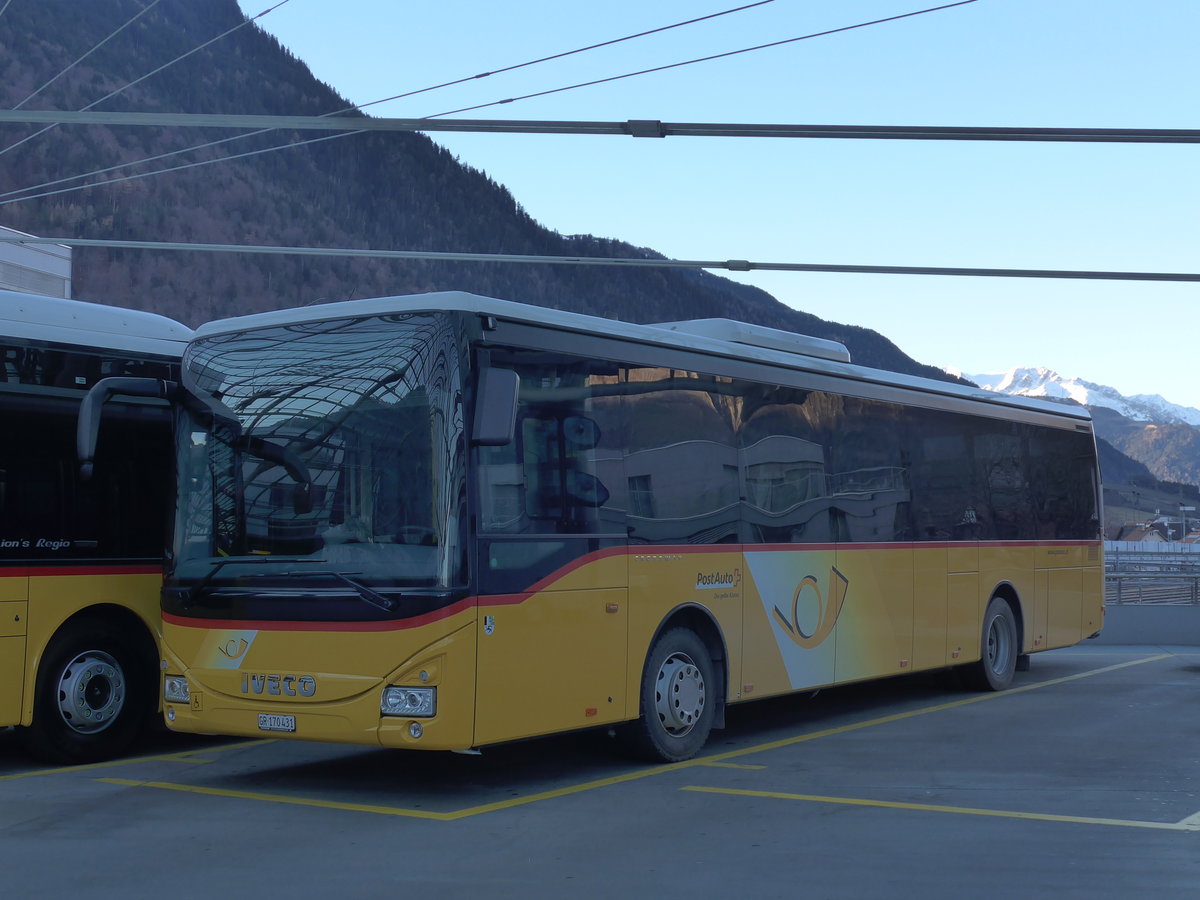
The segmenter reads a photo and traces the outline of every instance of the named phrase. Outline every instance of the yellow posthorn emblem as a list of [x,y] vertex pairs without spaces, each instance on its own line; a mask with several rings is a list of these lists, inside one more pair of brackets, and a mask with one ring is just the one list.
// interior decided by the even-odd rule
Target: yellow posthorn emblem
[[[794,593],[789,617],[775,605],[773,612],[776,619],[784,628],[794,643],[805,649],[816,648],[828,638],[841,612],[848,590],[848,579],[835,568],[831,566],[827,591],[828,597],[823,594],[815,576],[809,574],[801,580]],[[816,626],[808,633],[800,623],[801,601],[809,593],[815,596],[817,613]]]

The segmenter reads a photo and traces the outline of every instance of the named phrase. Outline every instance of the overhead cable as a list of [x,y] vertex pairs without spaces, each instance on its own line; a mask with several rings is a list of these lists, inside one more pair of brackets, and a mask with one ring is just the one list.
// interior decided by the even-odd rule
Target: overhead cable
[[463,132],[533,134],[580,134],[646,137],[702,137],[941,140],[1044,142],[1091,142],[1200,143],[1200,129],[1154,129],[1046,127],[770,124],[720,123],[675,123],[656,120],[596,121],[581,120],[455,119],[260,115],[30,110],[0,110],[0,122],[51,122],[64,124],[244,129],[248,128],[368,132]]
[[[322,114],[326,117],[360,110],[383,103],[416,95],[555,60],[728,15],[771,3],[776,0],[759,0],[756,2],[687,20],[524,62],[387,97],[359,105],[353,105]],[[249,138],[269,132],[273,128],[261,128],[254,131],[132,161],[1,193],[0,198],[24,194],[82,179],[152,162]],[[135,176],[141,177],[179,170],[173,167]],[[285,144],[269,148],[262,148],[254,153],[263,153],[289,146]],[[36,194],[40,198],[49,194]],[[250,154],[240,154],[237,158]]]
[[434,117],[451,115],[577,89],[682,67],[776,47],[820,37],[913,17],[973,3],[978,0],[960,0],[957,2],[827,30],[732,51],[712,55],[576,84],[438,113]]
[[437,261],[566,265],[586,265],[655,268],[715,269],[739,272],[756,271],[782,271],[823,273],[995,277],[1049,279],[1173,282],[1200,282],[1200,273],[1184,273],[993,268],[862,265],[768,262],[733,259],[708,260],[660,259],[414,251],[175,242],[33,237],[0,234],[0,243],[63,245],[73,247],[85,247],[297,256],[322,256]]
[[435,85],[398,94],[354,107],[360,109],[441,89],[555,60],[689,25],[743,11],[770,3],[775,0],[760,0],[753,3],[664,26],[558,53],[521,63],[445,82]]
[[[782,41],[736,51],[681,63],[672,64],[668,66],[651,69],[638,73],[628,73],[624,75],[589,83],[560,88],[549,91],[536,94],[532,94],[522,98],[511,98],[507,100],[499,101],[489,104],[484,104],[484,106],[498,105],[504,103],[515,102],[515,100],[524,99],[535,96],[541,96],[547,93],[557,93],[602,82],[622,79],[632,77],[639,74],[643,74],[681,66],[725,57],[753,51],[754,50],[777,46],[797,41],[859,28],[910,17],[962,5],[966,5],[970,3],[976,2],[976,0],[961,0],[961,2],[953,3],[899,15],[857,24],[827,31],[803,36]],[[201,161],[192,164],[137,174],[123,177],[118,179],[65,189],[34,194],[28,194],[29,191],[37,190],[41,187],[62,183],[69,180],[75,180],[74,178],[68,179],[61,179],[57,181],[38,186],[21,189],[0,196],[7,197],[15,193],[24,193],[28,195],[19,199],[33,199],[90,188],[99,184],[106,184],[115,181],[123,181],[176,171],[201,165],[211,164],[212,161]],[[305,144],[315,142],[314,140],[284,144],[236,155],[225,159],[231,159],[242,158],[274,151],[278,149],[284,149],[301,146]],[[237,136],[223,141],[211,142],[203,146],[211,146],[239,139],[244,136]],[[751,4],[750,6],[739,7],[716,15],[724,15],[730,12],[737,12],[755,5]],[[384,102],[388,99],[397,99],[402,96],[409,96],[404,94],[391,98],[385,98],[385,100],[375,101],[369,104],[364,104],[364,106],[373,105],[376,103]],[[453,112],[443,112],[427,118],[431,119],[453,114]],[[116,166],[102,171],[111,171],[118,168],[122,168],[125,166]],[[371,122],[380,120],[364,119],[361,122]],[[16,202],[9,200],[0,201],[0,205],[10,202]],[[264,128],[254,133],[258,134],[270,128]],[[331,117],[335,114],[330,113],[320,118]],[[697,19],[679,24],[690,24]],[[581,52],[589,48],[581,48],[581,50],[572,52]],[[361,129],[357,129],[352,133],[360,133]],[[641,134],[633,133],[637,136],[651,136]],[[445,129],[448,130],[471,130],[469,129]],[[259,17],[266,14],[267,11],[260,14]],[[631,36],[636,38],[642,34]],[[513,66],[512,68],[518,68],[521,66]],[[665,136],[660,134],[652,136]],[[0,121],[5,121],[1,116]],[[175,154],[163,154],[166,156]],[[568,53],[560,55],[571,55]],[[677,26],[666,26],[669,27],[679,27]],[[0,151],[1,155],[5,151]],[[559,58],[557,57],[548,57],[551,58]],[[471,107],[474,108],[482,108],[480,107]],[[419,130],[417,129],[408,129],[411,130]]]
[[966,141],[1126,143],[1200,143],[1200,129],[1133,129],[820,125],[669,123],[653,120],[629,120],[625,122],[590,122],[503,120],[362,119],[344,120],[319,117],[195,115],[171,113],[68,113],[0,110],[0,121],[25,121],[38,114],[41,120],[78,124],[167,125],[246,128],[248,122],[274,122],[262,131],[288,127],[299,130],[324,129],[351,129],[330,135],[282,144],[217,158],[75,186],[21,196],[12,195],[37,189],[28,187],[0,195],[0,206],[93,188],[255,156],[277,150],[292,149],[372,131],[427,131],[535,134],[584,134],[660,138],[673,136],[838,139],[962,140]]
[[81,56],[62,70],[15,105],[14,109],[20,109],[24,104],[44,90],[119,34],[132,25],[139,19],[153,9],[162,0],[154,0],[142,9]]
[[[164,64],[112,91],[95,101],[83,107],[84,111],[88,110],[153,76],[245,26],[291,1],[289,0],[280,0],[274,5],[253,17],[249,18],[211,39],[180,55]],[[51,124],[1,150],[1,156],[52,129],[56,124]]]

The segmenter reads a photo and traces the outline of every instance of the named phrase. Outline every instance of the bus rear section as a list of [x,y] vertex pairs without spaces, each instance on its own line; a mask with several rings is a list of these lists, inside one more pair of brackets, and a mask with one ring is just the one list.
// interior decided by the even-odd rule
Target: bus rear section
[[105,377],[175,378],[188,328],[159,316],[76,301],[0,291],[0,420],[5,438],[0,444],[0,726],[18,725],[20,738],[35,755],[56,762],[78,763],[107,758],[127,750],[157,708],[159,609],[173,459],[171,408],[163,401],[128,400],[108,407],[90,479],[81,476],[76,453],[76,425],[82,396]]

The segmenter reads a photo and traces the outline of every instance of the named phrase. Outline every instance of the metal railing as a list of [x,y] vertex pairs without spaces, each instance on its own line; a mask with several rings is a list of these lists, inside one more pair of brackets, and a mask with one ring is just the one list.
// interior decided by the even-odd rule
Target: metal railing
[[1121,604],[1130,603],[1165,605],[1191,604],[1200,606],[1200,553],[1170,549],[1159,551],[1141,549],[1133,550],[1110,549],[1105,553],[1105,598],[1107,603]]

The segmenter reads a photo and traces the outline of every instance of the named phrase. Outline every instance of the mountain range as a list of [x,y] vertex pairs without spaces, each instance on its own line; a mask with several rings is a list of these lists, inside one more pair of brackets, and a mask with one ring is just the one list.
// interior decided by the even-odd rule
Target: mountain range
[[[35,234],[81,238],[597,257],[664,258],[653,250],[590,234],[562,235],[535,222],[508,190],[421,134],[376,132],[329,136],[317,143],[300,131],[232,136],[228,130],[61,126],[36,135],[34,126],[0,124],[0,224]],[[842,342],[861,365],[949,381],[964,379],[914,360],[874,330],[827,321],[788,307],[761,290],[704,272],[667,268],[569,266],[284,256],[80,248],[74,254],[75,296],[160,313],[192,325],[226,316],[353,298],[454,289],[635,322],[727,317]],[[0,107],[319,116],[351,106],[269,35],[248,21],[234,0],[163,0],[149,8],[140,0],[43,0],[8,4],[0,18]],[[1086,385],[1087,395],[1071,397],[1091,407],[1102,427],[1101,458],[1106,480],[1169,478],[1200,483],[1200,452],[1171,458],[1200,425],[1162,401],[1153,416],[1098,400],[1104,389]],[[1079,390],[1047,377],[1045,390]],[[1153,429],[1181,429],[1165,443]],[[1151,409],[1156,398],[1123,398]],[[140,13],[135,23],[115,34],[113,30]],[[126,179],[166,168],[170,173]]]

